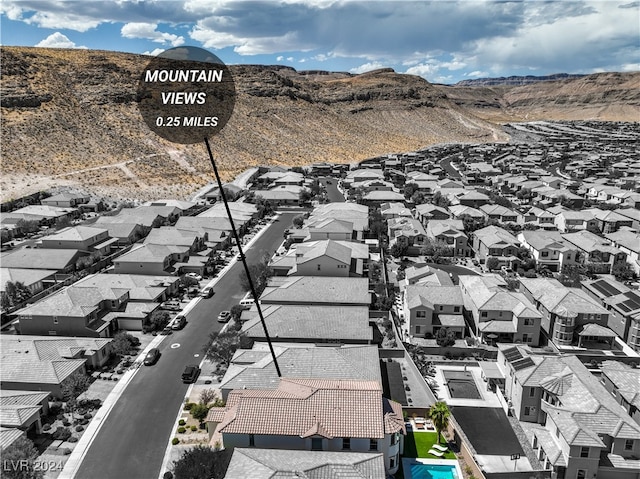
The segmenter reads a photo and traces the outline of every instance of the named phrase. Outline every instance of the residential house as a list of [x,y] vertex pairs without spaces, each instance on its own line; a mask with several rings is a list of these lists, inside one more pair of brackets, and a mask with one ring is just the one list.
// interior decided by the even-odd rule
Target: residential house
[[390,242],[390,246],[397,245],[407,248],[406,255],[418,255],[421,249],[426,243],[426,232],[422,224],[417,220],[410,218],[396,218],[388,221],[387,225],[388,229],[388,235]]
[[74,208],[80,205],[88,203],[90,200],[90,196],[81,193],[67,192],[57,194],[53,195],[47,198],[41,199],[40,202],[42,205],[49,206],[67,208]]
[[225,475],[225,479],[245,479],[249,477],[256,479],[267,479],[281,477],[333,477],[338,470],[342,477],[365,477],[371,479],[386,479],[388,476],[385,470],[385,462],[383,453],[337,452],[281,449],[283,450],[252,448],[235,448]]
[[425,232],[426,232],[427,239],[445,244],[452,248],[454,256],[459,257],[466,257],[472,254],[471,248],[468,242],[468,238],[464,231],[464,226],[462,220],[446,219],[448,220],[431,220],[427,223]]
[[620,230],[613,233],[605,234],[605,238],[612,242],[613,246],[618,248],[622,253],[626,254],[626,260],[636,275],[640,275],[640,234],[638,231],[634,232],[630,230]]
[[612,279],[604,278],[599,278],[595,280],[585,281],[581,282],[583,290],[598,301],[602,306],[608,310],[608,319],[607,326],[626,342],[629,347],[640,353],[640,294],[636,291],[619,282]]
[[101,219],[105,217],[101,217],[94,223],[85,227],[90,228],[95,228],[99,230],[107,230],[107,233],[110,238],[117,239],[113,246],[118,246],[123,247],[135,243],[146,236],[150,230],[150,228],[146,228],[141,225],[134,223],[124,223],[102,222]]
[[357,242],[347,241],[322,240],[320,241],[308,241],[301,243],[293,243],[287,253],[282,255],[277,254],[270,261],[269,265],[273,270],[275,276],[284,276],[298,274],[297,262],[305,261],[312,255],[326,248],[329,241],[340,245],[349,249],[350,260],[348,272],[350,276],[361,277],[366,277],[369,272],[369,247],[365,244]]
[[431,284],[413,284],[405,287],[403,306],[407,332],[410,336],[423,337],[434,337],[440,329],[445,328],[455,332],[457,338],[462,338],[466,329],[463,314],[463,300],[461,291],[458,286],[439,286]]
[[309,276],[339,276],[346,277],[350,276],[351,258],[351,249],[333,240],[316,242],[312,247],[301,243],[295,250],[296,254],[296,265],[294,270],[290,274],[294,275]]
[[543,229],[549,229],[556,230],[555,220],[556,214],[546,210],[534,206],[527,210],[523,215],[523,223],[532,223]]
[[255,197],[261,197],[265,200],[272,202],[275,206],[284,205],[294,206],[300,204],[300,195],[304,187],[295,185],[283,185],[272,189],[260,190],[254,190]]
[[352,184],[361,182],[365,181],[378,180],[384,180],[384,174],[381,169],[365,168],[350,171],[343,180],[343,184],[345,188],[351,188]]
[[[334,305],[339,306],[370,306],[372,299],[369,290],[369,280],[365,278],[352,278],[309,276],[291,276],[286,278],[276,277],[271,278],[267,286],[260,297],[260,304]],[[313,290],[313,295],[308,293]]]
[[4,268],[0,268],[0,293],[4,295],[6,291],[6,286],[8,282],[12,282],[15,286],[16,283],[21,283],[34,295],[38,293],[44,289],[46,284],[48,285],[55,282],[54,276],[55,272],[51,270],[28,269],[22,268]]
[[347,220],[335,219],[325,218],[327,219],[319,219],[314,221],[310,220],[308,221],[305,229],[308,233],[306,239],[310,241],[329,240],[340,241],[350,241],[356,238],[356,234],[353,227],[353,223]]
[[76,372],[83,373],[89,368],[100,368],[109,359],[112,350],[111,339],[14,335],[0,335],[0,355],[3,365],[0,369],[0,390],[36,391],[49,392],[55,399],[62,399],[62,383]]
[[41,243],[41,248],[60,249],[69,249],[78,250],[84,253],[96,252],[107,256],[111,251],[111,247],[119,240],[110,237],[107,229],[92,227],[76,226],[62,229],[56,233],[42,238]]
[[329,203],[317,206],[310,215],[307,224],[312,224],[317,221],[329,219],[336,219],[352,223],[352,239],[356,241],[363,241],[365,233],[369,227],[369,211],[367,206],[358,204],[357,203]]
[[598,224],[592,213],[586,210],[579,211],[565,210],[560,212],[556,215],[555,222],[556,228],[560,231],[564,233],[586,230],[594,231],[598,229]]
[[[233,183],[224,183],[222,186],[223,190],[228,201],[235,201],[241,196],[244,191],[242,187],[237,185]],[[217,203],[222,202],[222,195],[220,191],[219,187],[215,186],[208,192],[204,196],[208,203]]]
[[535,346],[539,344],[540,335],[541,315],[530,301],[524,294],[507,290],[505,281],[498,275],[491,275],[477,276],[463,275],[459,276],[459,284],[462,292],[467,323],[474,333],[480,340],[488,343],[503,342],[519,342]]
[[519,420],[533,450],[545,469],[550,470],[552,477],[563,478],[622,477],[629,478],[637,476],[640,451],[640,427],[630,417],[598,380],[588,370],[576,356],[544,356],[531,353],[524,347],[510,347],[499,345],[498,364],[503,370],[506,381],[505,394],[511,401],[513,413]]
[[453,286],[453,282],[449,274],[442,270],[426,265],[421,267],[412,266],[404,270],[405,278],[399,281],[399,286],[401,291],[404,291],[407,286],[416,284],[444,286]]
[[[344,345],[340,347],[317,347],[308,344],[277,345],[273,347],[282,377],[293,378],[372,380],[382,385],[382,378],[378,351],[376,345]],[[278,385],[279,379],[268,344],[255,342],[252,349],[237,349],[219,386],[223,400],[227,399],[229,393],[235,389],[275,389]]]
[[608,349],[612,347],[611,338],[617,335],[607,327],[609,312],[585,292],[580,289],[566,287],[557,280],[549,278],[520,278],[520,290],[535,306],[542,316],[541,326],[550,340],[558,347],[577,345],[581,347],[590,347],[589,342],[598,344],[600,348],[604,347]]
[[566,266],[575,265],[577,261],[578,249],[571,243],[563,239],[561,234],[556,231],[537,230],[533,231],[529,230],[524,230],[518,234],[517,238],[521,245],[530,251],[537,264],[537,269],[547,269],[552,272],[560,272]]
[[609,241],[589,231],[582,231],[562,235],[563,239],[576,246],[579,251],[579,256],[577,261],[586,266],[593,268],[594,272],[601,273],[610,274],[615,263],[619,261],[626,261],[626,254],[616,247]]
[[495,226],[488,226],[478,230],[473,233],[473,247],[477,259],[484,264],[489,257],[493,257],[498,259],[500,265],[509,265],[516,258],[516,254],[520,244],[517,238],[507,231],[502,228]]
[[494,204],[486,204],[480,206],[479,210],[484,213],[485,218],[487,221],[494,220],[500,223],[520,223],[522,216],[517,212],[513,210],[500,205]]
[[403,202],[397,202],[393,203],[382,203],[380,207],[381,214],[383,218],[387,220],[392,218],[407,217],[413,217],[411,210],[405,206]]
[[17,224],[20,220],[29,221],[37,221],[40,226],[50,226],[55,224],[59,220],[67,218],[71,219],[78,215],[78,210],[75,208],[66,208],[54,206],[42,205],[29,205],[10,212],[2,214],[2,224]]
[[143,206],[164,207],[172,208],[176,208],[180,211],[180,215],[188,215],[195,214],[201,206],[195,202],[172,199],[158,199],[146,202]]
[[366,180],[368,181],[357,182],[352,184],[352,188],[361,190],[366,193],[374,191],[393,191],[394,187],[393,183],[387,181],[381,180]]
[[451,214],[455,219],[460,219],[465,215],[470,217],[475,220],[480,220],[484,218],[484,214],[478,209],[462,205],[455,205],[447,207]]
[[603,361],[602,366],[600,369],[601,373],[600,380],[605,388],[625,410],[630,417],[638,424],[640,424],[640,369],[635,368],[618,361]]
[[378,206],[384,203],[393,202],[401,202],[405,200],[404,195],[393,191],[370,191],[364,195],[362,199],[363,204],[371,206]]
[[120,256],[113,261],[115,273],[124,274],[163,275],[168,275],[175,271],[174,265],[177,263],[184,263],[188,261],[190,248],[186,246],[173,246],[149,244],[143,244],[132,249],[128,252]]
[[57,250],[41,248],[22,248],[1,255],[2,268],[34,269],[49,270],[61,273],[70,273],[76,269],[76,262],[82,255],[80,251],[76,250]]
[[201,217],[180,217],[175,225],[176,230],[189,231],[196,233],[198,237],[204,237],[205,246],[213,251],[221,250],[230,246],[233,240],[230,223],[227,218],[213,217]]
[[592,208],[585,210],[591,213],[594,217],[597,223],[597,230],[603,234],[613,233],[624,227],[632,228],[633,221],[629,218],[620,214],[615,211],[607,210],[601,210],[597,208]]
[[204,249],[207,238],[206,232],[202,233],[189,229],[183,229],[173,226],[167,227],[154,228],[144,240],[144,244],[151,245],[174,246],[186,247],[191,255]]
[[478,208],[483,205],[491,203],[490,198],[484,194],[474,190],[471,190],[459,195],[456,195],[452,202],[453,205],[457,204],[474,208]]
[[209,433],[214,437],[219,434],[226,450],[238,447],[277,448],[296,450],[321,451],[380,452],[384,455],[385,469],[389,475],[397,472],[406,432],[401,405],[383,397],[381,387],[377,381],[282,378],[277,388],[269,391],[245,389],[231,391],[225,406],[211,408],[206,420]]
[[0,390],[0,428],[18,430],[31,436],[42,433],[42,416],[47,415],[49,411],[49,401],[51,394],[47,391],[42,392],[36,391],[4,390]]
[[431,220],[445,220],[450,218],[451,214],[445,208],[439,207],[430,203],[426,203],[424,204],[416,205],[415,210],[415,218],[419,220],[422,224],[426,226],[427,222]]
[[631,228],[636,231],[640,231],[640,209],[632,208],[624,208],[622,209],[617,209],[616,212],[621,215],[626,217],[632,220]]
[[[261,308],[270,338],[275,342],[304,343],[320,344],[325,343],[337,345],[344,344],[372,344],[374,338],[372,328],[369,324],[369,317],[368,308],[364,306],[336,306],[329,304],[265,304],[261,303]],[[242,331],[248,338],[254,341],[263,341],[267,340],[261,320],[254,305],[254,310],[244,311],[241,318],[243,322]]]

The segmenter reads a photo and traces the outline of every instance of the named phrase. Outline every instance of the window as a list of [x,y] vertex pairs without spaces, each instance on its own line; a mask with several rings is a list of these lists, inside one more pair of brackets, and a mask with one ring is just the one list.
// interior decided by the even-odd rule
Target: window
[[481,313],[481,317],[486,318],[488,314],[486,311],[482,311]]
[[529,397],[535,397],[535,388],[531,387],[529,389]]
[[460,306],[454,306],[454,312],[456,313],[460,312]]
[[53,322],[54,324],[58,324],[58,318],[57,316],[53,316]]
[[534,320],[531,318],[525,318],[524,321],[524,326],[533,326],[534,324]]
[[322,450],[322,438],[312,438],[312,444],[311,446],[312,450]]
[[587,471],[581,469],[577,471],[576,475],[576,479],[586,479],[587,475]]
[[370,439],[370,443],[369,448],[370,451],[377,451],[378,449],[378,443],[377,439]]
[[626,439],[625,442],[624,449],[625,451],[629,451],[633,450],[634,442],[634,440],[632,439]]
[[391,437],[391,445],[394,445],[398,443],[398,439],[399,435],[398,433],[394,433]]
[[390,457],[390,469],[395,469],[398,463],[398,454],[393,455],[395,456]]
[[443,311],[444,307],[443,309],[443,305],[439,305],[439,311]]
[[426,311],[422,310],[418,310],[417,312],[416,310],[416,317],[419,318],[426,318]]
[[531,408],[528,406],[527,405],[524,409],[524,414],[525,416],[529,416],[531,413]]
[[319,263],[317,266],[317,270],[320,271],[321,270],[321,266]]
[[351,448],[350,442],[350,438],[343,438],[342,443],[342,449],[345,450],[350,450]]
[[548,251],[543,251],[542,253],[541,251],[541,256],[544,257],[548,257],[549,255]]
[[250,434],[249,437],[249,447],[255,447],[255,436],[254,434]]
[[420,334],[420,326],[418,325],[416,326],[415,327],[415,334]]

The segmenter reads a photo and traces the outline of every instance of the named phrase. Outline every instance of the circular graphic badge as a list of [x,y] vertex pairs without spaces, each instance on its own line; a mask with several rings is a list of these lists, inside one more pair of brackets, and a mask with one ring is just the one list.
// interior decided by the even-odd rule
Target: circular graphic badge
[[174,143],[191,144],[201,142],[221,131],[231,117],[235,104],[236,94],[234,80],[228,68],[217,56],[202,48],[186,46],[173,48],[165,51],[152,59],[143,71],[138,84],[137,95],[139,111],[148,127],[158,135]]

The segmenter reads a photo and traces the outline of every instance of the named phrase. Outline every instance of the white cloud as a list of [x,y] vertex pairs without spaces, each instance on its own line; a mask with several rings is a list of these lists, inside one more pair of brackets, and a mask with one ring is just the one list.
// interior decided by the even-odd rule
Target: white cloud
[[121,30],[121,35],[126,38],[138,38],[147,39],[159,43],[168,43],[175,47],[179,46],[184,44],[184,37],[173,34],[157,31],[158,25],[155,23],[132,22],[124,25]]
[[481,71],[478,70],[467,73],[465,73],[464,76],[471,77],[479,78],[488,77],[489,75],[489,73],[485,71]]
[[284,60],[284,57],[283,56],[279,56],[275,59],[280,62]]
[[42,28],[59,29],[68,29],[80,32],[85,32],[98,26],[103,21],[89,17],[67,13],[51,12],[36,12],[30,17],[23,19],[27,24],[34,24]]
[[404,72],[407,74],[416,75],[427,79],[432,77],[437,74],[440,69],[438,65],[430,63],[425,63],[416,65],[409,68]]
[[621,70],[625,72],[636,72],[640,71],[640,63],[637,63],[633,64],[625,64],[621,65]]
[[151,51],[146,51],[142,54],[145,55],[156,56],[164,52],[166,50],[161,48],[157,48]]
[[369,62],[356,67],[349,70],[351,73],[359,74],[378,69],[384,68],[388,65],[385,65],[379,62],[375,61],[373,62]]
[[78,46],[65,35],[59,32],[55,32],[35,45],[37,47],[53,48],[82,49],[86,49],[86,46]]

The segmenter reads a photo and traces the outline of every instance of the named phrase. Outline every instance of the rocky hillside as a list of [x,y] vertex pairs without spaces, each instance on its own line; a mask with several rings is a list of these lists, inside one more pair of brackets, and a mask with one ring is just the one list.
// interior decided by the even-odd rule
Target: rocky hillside
[[460,87],[466,87],[471,86],[475,87],[500,86],[520,86],[543,82],[579,78],[585,75],[575,75],[563,73],[550,75],[540,76],[527,75],[525,76],[517,76],[490,78],[484,78],[464,80],[457,83],[453,86]]
[[[183,146],[168,143],[151,132],[142,121],[135,100],[137,80],[149,57],[102,51],[2,47],[0,80],[2,108],[2,198],[7,199],[56,185],[82,185],[99,194],[128,198],[185,197],[213,178],[204,145]],[[242,65],[231,67],[238,93],[234,114],[224,130],[210,141],[222,172],[227,179],[249,166],[264,164],[302,165],[320,161],[351,162],[386,153],[416,150],[434,143],[504,141],[508,139],[497,124],[486,119],[518,120],[528,101],[536,100],[551,105],[549,120],[561,104],[553,99],[552,90],[536,99],[536,94],[501,88],[453,87],[435,86],[419,77],[399,74],[387,69],[356,75],[315,71],[299,72],[287,67]]]

